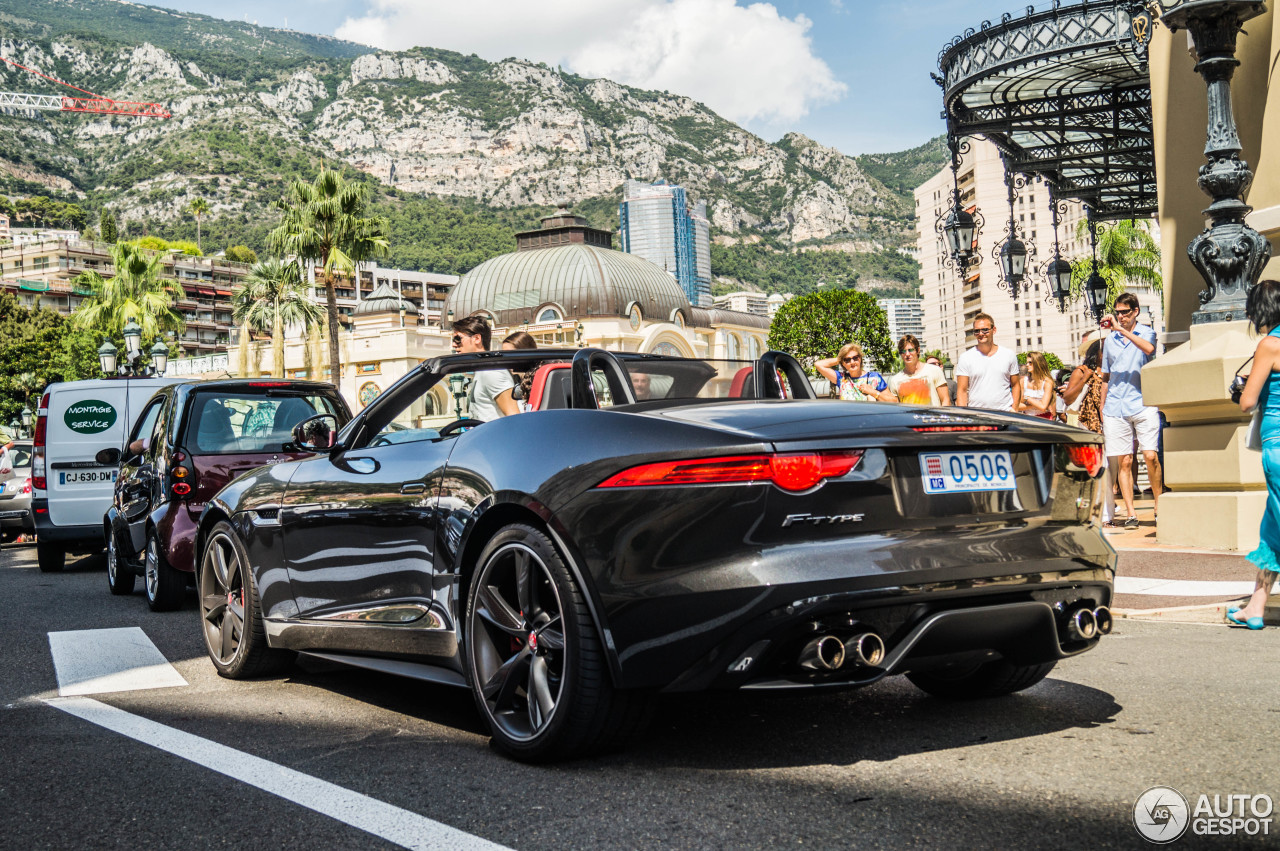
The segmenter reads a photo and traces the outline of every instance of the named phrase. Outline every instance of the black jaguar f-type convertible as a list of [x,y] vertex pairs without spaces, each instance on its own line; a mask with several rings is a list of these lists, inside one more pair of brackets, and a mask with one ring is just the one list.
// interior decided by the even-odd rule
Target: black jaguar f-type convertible
[[[1042,680],[1058,660],[1089,650],[1109,629],[1115,554],[1099,533],[1101,444],[1088,432],[1020,415],[817,399],[798,361],[773,351],[754,362],[711,361],[584,349],[481,353],[430,359],[384,393],[339,432],[326,414],[298,424],[294,440],[317,457],[258,469],[229,484],[204,510],[200,527],[198,584],[206,645],[218,672],[235,679],[278,671],[300,652],[358,666],[470,688],[500,750],[525,760],[559,759],[616,745],[638,729],[655,692],[709,689],[803,689],[860,686],[899,673],[937,697],[985,697],[1020,691]],[[469,383],[490,369],[502,372],[476,386],[518,385],[530,411],[489,422],[461,418],[439,429],[423,427],[433,413],[461,406]]]

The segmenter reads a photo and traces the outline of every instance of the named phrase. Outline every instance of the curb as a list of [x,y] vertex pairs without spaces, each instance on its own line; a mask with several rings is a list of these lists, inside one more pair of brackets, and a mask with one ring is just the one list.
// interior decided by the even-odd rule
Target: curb
[[[1247,597],[1215,603],[1147,610],[1129,609],[1112,609],[1113,615],[1118,618],[1138,620],[1153,620],[1183,623],[1209,623],[1227,626],[1226,616],[1227,608],[1234,603],[1244,601]],[[1280,626],[1280,606],[1270,605],[1265,609],[1264,624],[1270,626]]]

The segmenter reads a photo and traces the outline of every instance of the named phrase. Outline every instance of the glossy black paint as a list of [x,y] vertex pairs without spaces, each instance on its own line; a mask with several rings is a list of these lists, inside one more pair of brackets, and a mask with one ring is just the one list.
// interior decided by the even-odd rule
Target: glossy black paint
[[[799,391],[798,367],[771,353],[768,369],[756,368],[759,399],[640,403],[601,410],[577,406],[503,418],[446,439],[381,446],[366,445],[404,403],[453,372],[469,371],[496,358],[515,371],[558,356],[555,352],[458,355],[426,362],[352,420],[329,455],[257,470],[227,486],[203,513],[202,530],[225,516],[239,530],[251,555],[272,646],[408,660],[461,673],[458,649],[469,575],[485,542],[508,523],[532,523],[548,531],[580,583],[606,651],[616,687],[624,688],[794,687],[859,684],[883,676],[886,670],[830,676],[799,672],[793,663],[800,644],[817,629],[872,629],[885,640],[895,673],[928,667],[951,655],[995,652],[1047,661],[1087,650],[1097,641],[1071,645],[1054,633],[1056,619],[1073,605],[1110,605],[1115,556],[1092,519],[1098,481],[1067,465],[1063,445],[1100,443],[1094,434],[1025,416],[892,405],[784,398],[773,376],[780,370]],[[595,485],[625,468],[657,460],[823,449],[864,449],[862,461],[849,475],[798,495],[769,484],[600,489]],[[928,496],[920,484],[920,450],[997,448],[1010,450],[1019,481],[1016,492]],[[382,607],[420,603],[432,618],[393,624],[371,621]],[[959,612],[1005,606],[1009,617],[988,618],[991,628],[966,630]],[[941,423],[996,425],[999,431],[920,433],[911,428]],[[642,356],[558,353],[564,360],[615,358],[627,366]],[[786,522],[792,516],[858,518],[816,523]]]

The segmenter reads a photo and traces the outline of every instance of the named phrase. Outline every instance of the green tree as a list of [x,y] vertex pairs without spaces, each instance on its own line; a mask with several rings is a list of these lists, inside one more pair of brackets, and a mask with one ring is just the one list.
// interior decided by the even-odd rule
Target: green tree
[[185,293],[177,280],[162,278],[163,260],[161,255],[128,243],[118,243],[109,250],[115,272],[111,278],[104,278],[95,271],[86,271],[77,276],[74,283],[93,290],[71,316],[73,327],[119,337],[125,324],[132,320],[142,327],[144,345],[148,345],[164,331],[182,331],[186,324],[173,307],[174,302],[184,297]]
[[869,294],[853,290],[818,291],[791,299],[780,307],[771,323],[768,341],[769,348],[790,353],[811,370],[816,360],[833,356],[841,346],[851,341],[859,343],[866,354],[878,365],[891,364],[896,354],[890,337],[886,314]]
[[108,209],[103,208],[100,214],[100,231],[102,241],[108,243],[115,243],[118,239],[118,231],[116,221],[114,215]]
[[225,258],[230,261],[253,264],[257,262],[258,258],[256,252],[244,245],[232,245],[225,250]]
[[[1098,259],[1098,271],[1108,284],[1107,310],[1110,310],[1117,296],[1124,292],[1131,282],[1149,286],[1160,292],[1162,288],[1161,261],[1160,248],[1152,236],[1146,220],[1121,220],[1113,223],[1098,225],[1097,255]],[[1085,285],[1093,270],[1092,255],[1078,257],[1072,261],[1072,293],[1077,295],[1083,292]],[[1088,221],[1082,219],[1077,226],[1077,237],[1085,241],[1089,238]]]
[[[250,330],[269,331],[272,338],[273,370],[275,377],[284,377],[284,328],[289,325],[301,326],[305,339],[311,326],[321,323],[323,312],[310,298],[307,285],[296,262],[271,258],[255,264],[246,278],[233,294],[233,320],[241,324],[242,352],[246,349],[244,342]],[[241,363],[241,370],[247,369],[247,363]]]
[[192,199],[188,206],[189,211],[193,214],[196,220],[197,230],[197,245],[202,251],[201,236],[201,228],[202,216],[210,211],[210,206],[207,200],[202,197],[197,197]]
[[[1047,366],[1051,371],[1064,368],[1066,365],[1056,354],[1049,352],[1042,352],[1045,358]],[[1017,360],[1020,365],[1025,365],[1027,360],[1027,352],[1017,353]]]
[[0,290],[0,425],[6,424],[16,417],[25,403],[33,410],[38,402],[37,395],[48,383],[98,377],[97,344],[89,333],[75,330],[65,318],[52,310],[42,308],[30,309],[24,307],[12,293]]
[[337,172],[323,167],[314,181],[293,180],[285,199],[274,203],[283,215],[281,224],[270,233],[267,243],[274,253],[295,258],[301,263],[314,263],[321,271],[326,291],[330,378],[335,385],[340,384],[339,319],[336,301],[335,277],[340,273],[355,278],[358,262],[388,253],[387,224],[383,217],[367,217],[368,189],[364,184],[349,182]]

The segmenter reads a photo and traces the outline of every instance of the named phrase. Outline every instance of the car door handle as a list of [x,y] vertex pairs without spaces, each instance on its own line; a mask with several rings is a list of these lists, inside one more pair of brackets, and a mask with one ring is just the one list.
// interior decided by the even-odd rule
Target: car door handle
[[424,482],[414,482],[403,484],[400,489],[401,494],[409,495],[412,494],[420,494],[425,492],[426,486]]

